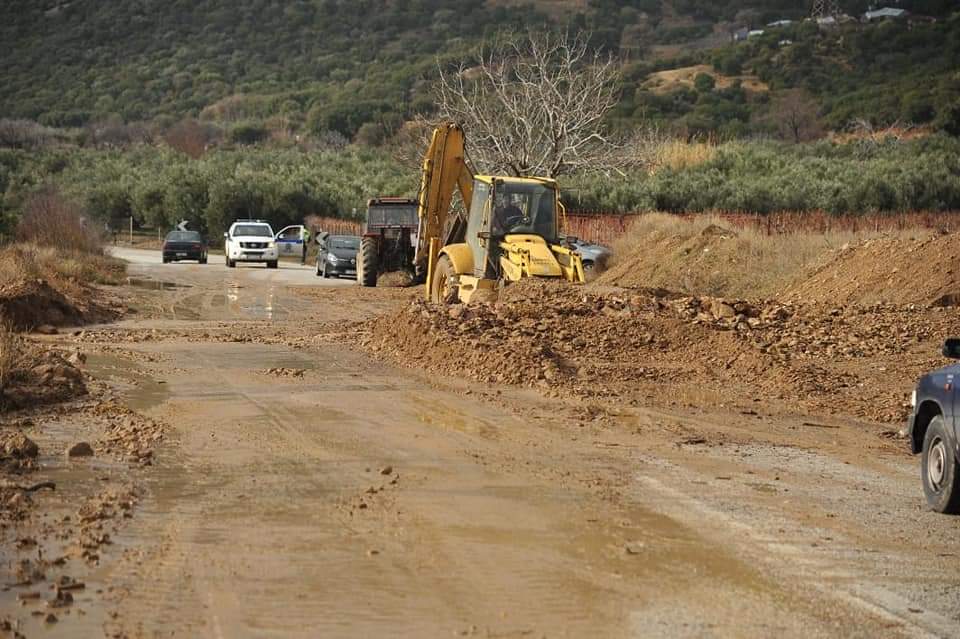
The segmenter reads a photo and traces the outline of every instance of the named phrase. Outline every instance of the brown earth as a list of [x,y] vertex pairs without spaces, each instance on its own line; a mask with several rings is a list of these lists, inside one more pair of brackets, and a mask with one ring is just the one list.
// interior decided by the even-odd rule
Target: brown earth
[[[519,636],[957,636],[959,585],[946,558],[959,553],[952,520],[925,510],[914,460],[895,436],[913,370],[935,364],[938,335],[955,327],[950,311],[900,305],[836,306],[597,284],[578,287],[529,282],[507,288],[497,303],[437,309],[419,300],[419,289],[367,289],[315,278],[309,269],[283,263],[279,270],[160,264],[155,254],[128,251],[137,280],[172,284],[126,291],[140,312],[126,321],[43,338],[66,353],[82,350],[89,395],[42,411],[21,410],[6,416],[3,429],[26,471],[0,486],[0,498],[34,505],[0,525],[0,569],[11,588],[0,595],[9,626],[30,636]],[[80,439],[91,444],[93,460],[65,457]],[[37,443],[34,459],[20,434]],[[48,479],[58,488],[27,490]]]
[[737,80],[745,90],[757,93],[769,91],[769,86],[754,75],[727,76],[716,72],[710,65],[702,64],[687,67],[672,69],[651,73],[644,83],[644,87],[658,94],[665,94],[681,88],[692,88],[696,77],[702,73],[713,77],[718,89],[730,88]]
[[126,310],[123,304],[97,282],[115,284],[122,280],[123,264],[102,255],[65,251],[26,244],[17,244],[0,249],[0,320],[19,330],[27,330],[42,326],[76,326],[82,324],[110,321],[121,316]]
[[853,415],[898,426],[906,416],[908,393],[919,373],[941,362],[935,350],[943,335],[960,331],[960,320],[949,312],[890,305],[866,307],[827,307],[704,297],[687,297],[658,290],[576,287],[527,282],[509,287],[497,303],[443,308],[415,300],[388,321],[374,321],[361,344],[400,363],[422,367],[443,374],[462,374],[483,382],[520,384],[585,397],[627,398],[644,404],[655,388],[664,400],[675,396],[666,389],[696,384],[713,389],[726,403],[790,404],[835,415]]
[[956,306],[960,301],[960,241],[956,233],[919,238],[876,238],[846,245],[825,255],[802,279],[786,289],[783,296],[786,299],[842,305],[875,303],[914,304],[926,306]]
[[[713,294],[730,289],[728,281],[733,273],[748,278],[742,289],[759,288],[750,284],[750,264],[743,264],[743,242],[738,239],[738,232],[711,223],[701,229],[692,229],[686,234],[675,233],[673,228],[659,229],[655,228],[631,238],[629,244],[623,240],[616,246],[617,252],[608,269],[597,278],[597,284],[625,287],[658,287],[698,294]],[[678,221],[673,224],[685,225]]]

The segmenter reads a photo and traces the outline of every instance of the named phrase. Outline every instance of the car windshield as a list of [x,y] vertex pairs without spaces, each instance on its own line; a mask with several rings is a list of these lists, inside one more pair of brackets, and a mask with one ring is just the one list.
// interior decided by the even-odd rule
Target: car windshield
[[271,228],[267,225],[261,224],[241,224],[234,227],[233,236],[273,237]]
[[356,237],[333,237],[328,242],[329,246],[334,249],[351,249],[355,250],[359,248],[360,240]]
[[166,237],[166,241],[171,242],[200,242],[202,238],[199,232],[191,231],[171,231]]

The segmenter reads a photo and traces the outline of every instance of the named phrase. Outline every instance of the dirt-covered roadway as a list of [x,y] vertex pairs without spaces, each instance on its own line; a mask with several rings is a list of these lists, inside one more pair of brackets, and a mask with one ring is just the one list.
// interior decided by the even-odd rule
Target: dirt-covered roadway
[[[359,323],[406,302],[411,291],[358,289],[350,283],[316,278],[310,268],[284,262],[276,272],[256,266],[161,264],[157,252],[125,250],[137,316],[65,338],[88,354],[87,374],[106,383],[131,407],[167,428],[150,468],[135,470],[139,498],[132,517],[85,572],[86,590],[74,593],[73,613],[50,625],[10,588],[0,594],[0,605],[27,636],[330,637],[408,636],[413,637],[960,636],[960,520],[928,513],[923,503],[916,460],[903,452],[902,441],[880,446],[875,431],[866,436],[858,423],[814,415],[774,418],[715,405],[712,392],[691,380],[684,408],[670,408],[670,398],[654,398],[647,407],[622,407],[604,398],[601,410],[574,398],[507,386],[480,386],[378,361],[355,346],[366,329]],[[26,551],[5,547],[0,556],[8,567]]]

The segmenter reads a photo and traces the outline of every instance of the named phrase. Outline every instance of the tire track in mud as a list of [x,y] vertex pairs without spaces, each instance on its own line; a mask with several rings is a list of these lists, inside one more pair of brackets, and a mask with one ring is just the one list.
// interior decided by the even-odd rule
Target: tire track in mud
[[[696,522],[700,525],[707,523],[717,532],[722,532],[731,546],[783,580],[787,580],[874,617],[894,623],[887,630],[902,632],[903,636],[930,638],[960,636],[960,624],[933,611],[920,609],[864,573],[861,561],[851,556],[844,559],[843,539],[835,539],[834,550],[829,553],[811,551],[810,535],[800,532],[789,536],[764,532],[744,520],[707,504],[708,500],[695,498],[648,474],[640,474],[635,478],[642,487],[662,495],[658,510],[682,521]],[[847,543],[850,550],[857,546]]]

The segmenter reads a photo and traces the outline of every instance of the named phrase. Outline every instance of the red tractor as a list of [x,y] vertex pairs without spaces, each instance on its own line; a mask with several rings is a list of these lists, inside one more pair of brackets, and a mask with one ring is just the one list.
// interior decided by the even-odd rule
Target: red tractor
[[368,200],[366,228],[362,238],[357,261],[357,280],[360,285],[368,287],[375,287],[378,276],[382,273],[404,270],[413,274],[416,237],[418,226],[418,202],[414,199],[391,197],[381,197]]

